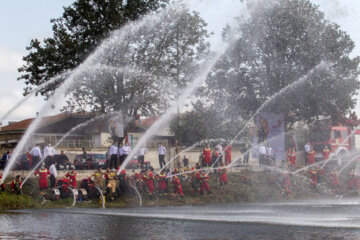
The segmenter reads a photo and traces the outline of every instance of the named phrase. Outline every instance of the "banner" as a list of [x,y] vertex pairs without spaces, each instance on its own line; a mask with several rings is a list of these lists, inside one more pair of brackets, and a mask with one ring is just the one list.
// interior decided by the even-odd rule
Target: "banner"
[[[261,112],[256,116],[255,123],[255,128],[253,141],[255,147],[258,143],[262,143],[266,145],[269,144],[273,150],[275,160],[284,160],[285,156],[285,139],[284,118],[284,114],[278,114],[267,112]],[[258,158],[259,154],[258,148],[254,148],[253,153],[253,158]]]
[[109,120],[109,132],[111,136],[111,137],[115,138],[114,137],[118,138],[120,137],[124,137],[124,128],[123,119],[121,114],[119,114],[113,117]]

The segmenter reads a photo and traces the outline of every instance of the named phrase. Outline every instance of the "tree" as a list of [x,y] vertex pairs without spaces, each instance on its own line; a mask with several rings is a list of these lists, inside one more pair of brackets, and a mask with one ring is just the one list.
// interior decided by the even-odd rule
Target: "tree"
[[[236,28],[226,28],[224,34],[225,38],[234,41],[223,58],[217,65],[207,82],[208,86],[204,95],[212,99],[215,104],[220,100],[225,99],[226,104],[219,106],[225,108],[226,115],[234,119],[241,117],[248,120],[264,102],[269,99],[280,90],[288,86],[307,74],[323,61],[330,64],[328,70],[317,70],[308,76],[309,80],[289,90],[272,101],[264,110],[277,113],[285,113],[288,124],[302,119],[310,122],[320,117],[328,117],[337,118],[353,108],[355,104],[354,96],[359,88],[358,75],[359,57],[351,58],[350,54],[354,48],[354,44],[350,37],[335,24],[324,19],[324,15],[318,8],[307,0],[278,0],[274,1],[262,1],[253,6],[250,18],[244,23],[239,23]],[[241,36],[234,40],[230,36]]]
[[[79,110],[87,110],[104,112],[114,110],[121,110],[125,115],[134,116],[140,111],[144,115],[158,112],[167,107],[168,100],[176,98],[176,93],[189,82],[201,61],[208,53],[209,44],[205,41],[208,35],[205,29],[206,24],[196,12],[191,13],[183,5],[177,9],[170,8],[159,13],[158,20],[139,27],[135,32],[128,29],[118,30],[122,35],[121,39],[105,47],[105,54],[99,58],[97,63],[91,71],[82,73],[81,77],[77,80],[66,106],[64,109],[72,111]],[[66,43],[60,39],[54,43],[57,47]],[[97,16],[96,11],[102,4],[98,3],[98,8],[91,9],[92,15]],[[77,34],[71,37],[82,44],[83,38],[78,39]],[[76,21],[71,28],[77,29],[81,28]],[[52,90],[46,89],[43,93],[47,94]],[[58,28],[65,26],[57,24]],[[43,79],[48,80],[48,74]],[[32,65],[37,61],[30,61]]]

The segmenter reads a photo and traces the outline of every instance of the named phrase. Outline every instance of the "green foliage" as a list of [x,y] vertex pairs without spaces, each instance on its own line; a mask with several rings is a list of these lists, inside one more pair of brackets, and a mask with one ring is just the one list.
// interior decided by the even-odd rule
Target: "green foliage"
[[32,198],[32,197],[25,195],[18,195],[10,193],[5,192],[1,192],[3,193],[0,193],[0,210],[12,210],[19,209],[32,208],[36,205]]
[[[355,106],[355,93],[359,89],[358,74],[359,57],[351,58],[350,54],[354,48],[354,44],[350,37],[335,24],[324,19],[324,14],[314,5],[307,0],[278,0],[274,1],[261,1],[253,6],[250,18],[244,23],[239,22],[235,29],[227,28],[224,33],[225,38],[233,43],[208,80],[208,87],[204,94],[214,101],[214,104],[226,109],[227,115],[234,119],[240,116],[245,119],[249,119],[264,102],[272,97],[275,93],[306,75],[316,66],[322,62],[328,62],[331,66],[328,70],[319,70],[310,75],[308,80],[277,98],[263,110],[266,111],[285,114],[287,123],[292,123],[300,120],[311,121],[321,116],[335,118],[344,114]],[[234,40],[234,36],[240,36]]]

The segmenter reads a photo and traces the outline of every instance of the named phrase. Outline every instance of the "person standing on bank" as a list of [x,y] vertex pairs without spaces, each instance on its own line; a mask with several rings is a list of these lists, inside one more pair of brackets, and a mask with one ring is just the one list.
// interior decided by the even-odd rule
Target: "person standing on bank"
[[127,142],[126,142],[124,146],[122,147],[123,151],[123,156],[122,161],[120,161],[119,165],[121,166],[122,164],[130,153],[131,152],[131,148]]
[[[116,170],[117,166],[118,150],[118,145],[117,147],[116,142],[114,142],[110,147],[109,151],[110,159],[109,163],[107,167],[110,168],[115,168]],[[111,166],[115,165],[114,166],[114,167]]]
[[144,161],[144,156],[148,151],[146,147],[142,146],[139,151],[138,154],[138,164],[140,164],[140,169],[143,169]]
[[42,155],[39,145],[37,144],[36,146],[31,149],[30,153],[32,157],[32,162],[33,166],[36,166],[41,159],[42,159]]
[[161,170],[163,168],[163,164],[166,165],[165,159],[165,155],[167,151],[165,147],[160,143],[158,147],[159,162]]
[[50,188],[54,188],[55,186],[56,181],[57,177],[57,171],[55,165],[55,160],[53,160],[49,168],[50,174]]
[[308,165],[308,154],[311,150],[311,145],[309,141],[304,147],[305,153],[305,166]]

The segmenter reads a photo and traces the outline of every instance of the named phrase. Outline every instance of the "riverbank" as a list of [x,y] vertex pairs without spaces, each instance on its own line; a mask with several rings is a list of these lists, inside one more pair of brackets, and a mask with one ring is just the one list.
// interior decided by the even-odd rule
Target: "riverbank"
[[[330,191],[316,190],[309,188],[309,184],[306,176],[290,176],[290,184],[291,193],[287,194],[284,184],[284,174],[271,171],[253,171],[250,169],[243,169],[240,171],[228,173],[228,184],[221,187],[216,173],[211,173],[209,183],[211,191],[211,195],[205,193],[202,195],[193,196],[190,180],[181,178],[184,195],[182,198],[172,193],[173,186],[169,182],[169,194],[166,196],[150,196],[144,192],[141,193],[142,206],[175,206],[216,204],[241,203],[274,202],[304,199],[322,198],[330,195]],[[44,201],[38,190],[36,179],[30,179],[24,186],[23,195],[17,195],[7,192],[0,194],[0,209],[3,210],[33,208],[59,208],[70,207],[73,202],[73,197],[51,201],[50,200]],[[117,208],[134,207],[139,205],[139,199],[134,195],[129,192],[120,196],[119,198],[113,201],[106,200],[106,208]],[[76,206],[80,208],[84,207],[97,208],[102,206],[100,200],[96,198],[82,201],[77,201]],[[322,187],[326,188],[327,184],[327,180],[323,179]]]

